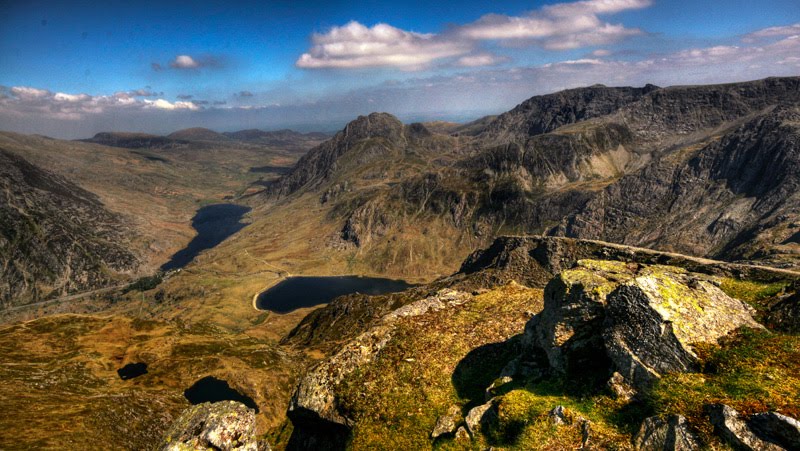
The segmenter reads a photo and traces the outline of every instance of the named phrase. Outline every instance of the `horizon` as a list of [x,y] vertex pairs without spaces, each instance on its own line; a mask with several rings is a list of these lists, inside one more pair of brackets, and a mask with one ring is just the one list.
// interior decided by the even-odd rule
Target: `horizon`
[[432,6],[415,0],[398,5],[382,2],[367,6],[335,2],[237,2],[233,7],[209,0],[188,8],[180,2],[129,4],[111,1],[103,8],[81,3],[66,6],[53,2],[11,2],[0,26],[0,130],[70,139],[88,138],[100,132],[122,131],[165,135],[184,128],[201,127],[221,132],[254,129],[335,132],[355,117],[377,111],[389,112],[405,122],[440,120],[464,122],[507,111],[530,97],[599,83],[610,86],[662,86],[729,83],[800,74],[800,4],[787,0],[766,0],[754,6],[742,1],[715,1],[700,5],[683,0],[603,0],[527,2],[513,0],[487,6],[479,2],[445,2]]

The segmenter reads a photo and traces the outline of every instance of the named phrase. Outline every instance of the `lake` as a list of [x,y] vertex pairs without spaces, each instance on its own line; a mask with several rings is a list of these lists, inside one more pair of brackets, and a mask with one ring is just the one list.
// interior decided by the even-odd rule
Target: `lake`
[[309,307],[328,303],[336,297],[348,294],[357,293],[372,295],[384,294],[403,291],[414,286],[403,281],[381,278],[350,276],[309,277],[299,276],[287,278],[259,295],[256,302],[257,308],[283,314],[305,307]]
[[233,204],[215,204],[202,207],[196,213],[192,220],[192,226],[198,233],[187,246],[173,255],[169,261],[160,267],[163,272],[184,267],[203,251],[214,247],[247,225],[239,221],[251,208]]
[[211,376],[207,376],[197,381],[190,387],[184,391],[184,396],[190,403],[194,405],[206,402],[213,403],[228,400],[240,402],[248,407],[253,409],[258,413],[258,407],[253,399],[241,393],[229,386],[228,382]]

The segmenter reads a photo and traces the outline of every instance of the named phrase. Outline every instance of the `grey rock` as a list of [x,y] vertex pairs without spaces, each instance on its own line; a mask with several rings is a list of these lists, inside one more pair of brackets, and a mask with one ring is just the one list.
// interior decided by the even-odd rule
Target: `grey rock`
[[457,430],[455,434],[455,440],[459,442],[469,441],[470,440],[470,436],[468,431],[462,426],[460,426]]
[[719,338],[740,327],[763,328],[751,316],[752,308],[724,293],[704,275],[688,273],[684,269],[655,265],[631,265],[616,261],[580,260],[575,268],[563,271],[546,286],[544,310],[526,324],[525,339],[529,352],[544,351],[553,370],[566,374],[592,369],[617,371],[635,390],[644,389],[666,372],[683,372],[695,369],[698,359],[692,347],[694,343],[716,343]]
[[452,434],[456,431],[457,421],[461,410],[456,406],[451,406],[447,413],[438,417],[430,438],[435,439],[443,435]]
[[752,415],[747,423],[753,431],[759,436],[769,441],[779,444],[788,450],[792,451],[796,451],[800,450],[800,421],[777,412],[767,412]]
[[726,405],[720,404],[714,404],[706,407],[709,414],[710,422],[721,437],[737,450],[756,451],[783,451],[784,448],[776,444],[764,440],[755,434],[748,425],[746,421],[740,418],[738,412],[734,409]]
[[555,425],[562,425],[571,424],[571,418],[567,410],[564,406],[559,405],[554,408],[548,413],[548,417],[551,423]]
[[468,431],[474,436],[478,432],[487,424],[496,418],[496,407],[494,401],[490,399],[490,401],[482,405],[472,408],[468,413],[465,419]]
[[162,451],[202,450],[240,451],[265,451],[270,449],[269,445],[264,442],[259,443],[256,438],[255,412],[240,403],[232,401],[223,401],[215,403],[205,403],[193,406],[185,411],[175,422],[167,433],[162,446]]
[[606,382],[609,389],[614,394],[615,398],[627,401],[632,399],[637,394],[635,389],[628,384],[620,373],[614,372],[611,378]]
[[683,451],[696,450],[700,448],[699,442],[694,435],[689,430],[685,417],[678,415],[670,415],[666,417],[655,416],[645,419],[636,435],[633,438],[633,444],[635,449],[639,451]]

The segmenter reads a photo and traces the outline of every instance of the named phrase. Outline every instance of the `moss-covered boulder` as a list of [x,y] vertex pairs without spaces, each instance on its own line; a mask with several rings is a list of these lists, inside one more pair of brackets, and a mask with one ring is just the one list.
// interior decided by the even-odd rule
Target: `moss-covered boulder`
[[741,327],[762,328],[752,317],[753,309],[743,302],[726,295],[713,277],[670,266],[629,264],[609,261],[582,260],[572,269],[564,271],[550,282],[545,289],[544,310],[526,325],[526,341],[528,345],[542,350],[546,353],[552,369],[559,373],[584,373],[606,369],[610,373],[616,371],[637,388],[648,386],[663,373],[688,371],[694,369],[698,361],[694,346],[701,343],[716,344],[718,339]]

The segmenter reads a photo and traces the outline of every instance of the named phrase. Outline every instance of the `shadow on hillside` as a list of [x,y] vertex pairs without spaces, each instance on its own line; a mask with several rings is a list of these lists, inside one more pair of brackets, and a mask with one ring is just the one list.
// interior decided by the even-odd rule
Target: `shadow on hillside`
[[468,399],[469,403],[465,407],[466,411],[485,402],[485,391],[499,376],[504,367],[520,353],[522,333],[502,342],[486,344],[472,350],[458,363],[451,377],[452,383],[459,397],[463,399]]

